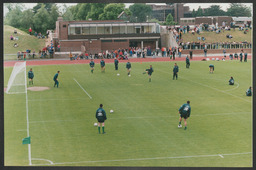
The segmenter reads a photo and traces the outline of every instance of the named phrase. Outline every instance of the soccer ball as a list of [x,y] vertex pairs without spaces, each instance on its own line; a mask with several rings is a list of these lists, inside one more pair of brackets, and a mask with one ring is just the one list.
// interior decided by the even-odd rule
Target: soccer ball
[[181,128],[183,126],[180,124],[179,123],[178,128]]
[[117,72],[117,76],[120,76],[119,72],[118,74]]
[[131,76],[130,74],[129,77]]
[[110,109],[110,113],[113,113],[115,111],[111,110]]
[[99,124],[95,123],[94,122],[94,126],[97,126]]

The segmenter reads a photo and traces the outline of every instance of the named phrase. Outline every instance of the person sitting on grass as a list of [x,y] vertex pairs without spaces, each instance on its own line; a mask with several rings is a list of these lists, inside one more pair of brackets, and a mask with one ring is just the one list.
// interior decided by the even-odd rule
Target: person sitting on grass
[[251,85],[248,90],[247,88],[246,95],[247,96],[252,96],[252,94]]
[[232,76],[231,79],[229,81],[229,85],[234,85],[234,80]]
[[12,34],[10,37],[10,40],[14,40],[14,38]]
[[70,60],[71,62],[74,58],[71,52],[70,51],[69,58],[70,56]]
[[14,43],[13,47],[16,47],[14,48],[18,47],[18,44],[17,43]]

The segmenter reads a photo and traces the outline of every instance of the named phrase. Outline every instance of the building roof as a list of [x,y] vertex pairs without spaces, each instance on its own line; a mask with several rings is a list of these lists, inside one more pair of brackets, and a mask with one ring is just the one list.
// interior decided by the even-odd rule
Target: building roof
[[129,17],[125,12],[126,11],[122,11],[117,18],[119,19],[122,15],[126,15],[124,16]]

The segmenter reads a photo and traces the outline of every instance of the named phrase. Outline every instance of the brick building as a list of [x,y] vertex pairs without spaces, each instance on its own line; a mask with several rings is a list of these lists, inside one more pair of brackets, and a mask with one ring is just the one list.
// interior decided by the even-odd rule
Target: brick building
[[157,23],[130,23],[122,20],[88,21],[64,21],[60,16],[56,22],[56,25],[54,43],[56,47],[60,43],[60,52],[75,51],[86,51],[90,53],[97,53],[106,50],[111,50],[120,48],[137,47],[146,47],[150,46],[152,50],[158,48],[160,41],[160,25]]

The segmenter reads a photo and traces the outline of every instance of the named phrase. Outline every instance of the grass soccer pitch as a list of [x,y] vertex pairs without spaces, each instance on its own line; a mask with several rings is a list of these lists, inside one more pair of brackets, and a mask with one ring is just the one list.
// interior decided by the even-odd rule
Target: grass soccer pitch
[[[33,166],[117,166],[160,167],[252,167],[252,97],[246,97],[245,92],[252,83],[252,63],[250,59],[247,63],[234,61],[191,61],[190,69],[185,69],[185,61],[177,62],[179,69],[179,75],[178,80],[172,80],[172,72],[174,61],[168,62],[158,62],[132,63],[131,77],[128,78],[125,63],[119,63],[119,70],[115,72],[113,63],[106,65],[106,73],[101,73],[99,64],[95,65],[94,74],[90,72],[89,64],[34,66],[27,66],[27,71],[32,68],[35,75],[34,80],[34,86],[45,86],[51,89],[43,91],[28,91],[28,105],[29,133],[31,137],[31,161]],[[22,145],[22,138],[27,137],[26,100],[26,94],[4,94],[4,166],[29,166],[28,145]],[[191,101],[191,115],[188,121],[188,129],[184,130],[184,122],[182,122],[183,128],[178,128],[178,121],[179,117],[178,108],[188,100]],[[95,114],[101,102],[108,116],[105,125],[106,134],[98,134],[98,129],[93,125],[96,121]],[[4,67],[4,85],[6,87],[13,67]],[[142,74],[151,64],[153,65],[154,71],[152,75],[152,82],[148,82],[148,75]],[[59,82],[59,88],[54,88],[53,75],[60,69]],[[208,73],[211,62],[216,67],[213,74]],[[228,85],[228,81],[232,75],[235,81],[235,86]],[[114,113],[109,112],[114,109]]]

